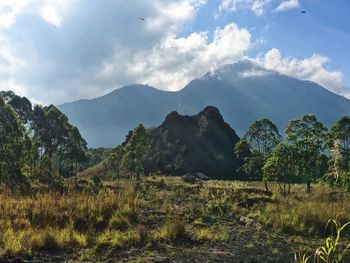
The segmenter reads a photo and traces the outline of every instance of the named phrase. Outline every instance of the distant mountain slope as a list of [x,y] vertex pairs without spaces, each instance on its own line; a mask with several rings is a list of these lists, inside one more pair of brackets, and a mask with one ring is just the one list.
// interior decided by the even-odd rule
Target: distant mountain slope
[[[240,160],[236,158],[233,150],[239,138],[235,132],[224,120],[217,107],[208,106],[203,110],[194,116],[183,116],[174,111],[168,114],[160,126],[150,130],[149,129],[148,138],[149,145],[143,153],[143,162],[144,171],[146,175],[159,173],[164,175],[181,176],[187,173],[192,173],[199,172],[203,173],[212,179],[237,179],[238,175],[234,172],[240,164]],[[98,164],[80,173],[79,178],[91,178],[98,175],[107,181],[109,177],[106,159]],[[127,145],[129,141],[125,140],[124,145]]]
[[241,136],[253,121],[265,117],[270,119],[277,124],[282,131],[289,120],[307,113],[315,114],[325,125],[329,126],[341,116],[350,114],[350,100],[333,93],[313,82],[300,80],[258,67],[249,61],[242,61],[231,65],[227,65],[198,79],[193,80],[183,89],[177,92],[168,92],[141,85],[129,86],[116,90],[100,98],[89,100],[83,100],[64,104],[59,107],[69,118],[72,123],[78,127],[90,146],[112,146],[123,141],[127,132],[141,122],[147,127],[158,126],[168,113],[175,110],[181,114],[191,115],[199,111],[208,105],[217,106],[225,119]]

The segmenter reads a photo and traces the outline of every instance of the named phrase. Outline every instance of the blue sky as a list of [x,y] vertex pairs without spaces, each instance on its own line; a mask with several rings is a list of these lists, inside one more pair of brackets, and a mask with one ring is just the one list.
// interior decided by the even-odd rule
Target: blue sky
[[[248,28],[252,33],[255,40],[262,38],[264,42],[247,52],[248,55],[253,57],[274,48],[278,48],[282,53],[291,57],[300,59],[311,56],[313,54],[319,54],[328,57],[330,60],[326,67],[332,70],[340,70],[344,75],[344,84],[350,88],[350,54],[349,50],[350,44],[350,2],[345,0],[337,0],[333,1],[321,0],[304,0],[299,1],[299,7],[293,8],[284,12],[273,13],[273,8],[279,4],[275,0],[262,16],[258,16],[248,8],[243,8],[233,12],[224,12],[214,15],[217,11],[221,1],[215,0],[209,2],[199,10],[197,17],[190,29],[183,33],[188,34],[190,30],[197,31],[203,31],[207,30],[211,31],[217,27],[233,22],[241,27]],[[301,11],[306,11],[306,14],[302,14]]]
[[[350,57],[348,49],[350,45],[350,19],[348,13],[350,9],[350,1],[343,0],[161,0],[0,0],[0,89],[4,90],[11,89],[36,101],[46,104],[100,96],[116,88],[133,83],[142,83],[166,90],[178,90],[184,87],[189,81],[223,65],[248,58],[260,65],[292,76],[317,82],[332,91],[345,96],[350,96]],[[307,14],[302,14],[300,10],[305,10]],[[137,18],[144,17],[144,21]]]

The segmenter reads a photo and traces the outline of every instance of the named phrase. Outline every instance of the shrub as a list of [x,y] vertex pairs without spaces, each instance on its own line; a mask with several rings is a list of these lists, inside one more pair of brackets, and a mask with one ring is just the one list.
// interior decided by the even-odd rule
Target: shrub
[[158,236],[158,238],[167,242],[174,242],[188,238],[188,233],[187,233],[185,225],[183,221],[177,218],[175,219],[171,219],[166,221],[164,225],[160,230]]

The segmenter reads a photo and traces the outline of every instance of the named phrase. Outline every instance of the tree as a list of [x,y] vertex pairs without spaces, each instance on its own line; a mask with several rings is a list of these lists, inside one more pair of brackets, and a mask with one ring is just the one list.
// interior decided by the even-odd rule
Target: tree
[[39,164],[39,168],[38,176],[40,181],[43,182],[48,185],[51,189],[54,188],[55,184],[55,180],[53,177],[52,170],[52,166],[51,159],[46,155],[45,155],[40,159]]
[[265,159],[261,153],[256,150],[251,151],[250,147],[246,139],[241,138],[235,146],[234,151],[239,163],[239,168],[237,169],[237,173],[244,177],[241,179],[248,180],[262,180],[263,178],[262,170],[261,169],[264,163]]
[[251,154],[250,146],[246,139],[245,138],[241,138],[236,144],[234,148],[234,152],[237,158],[239,163],[240,163],[240,166],[244,164],[245,160],[245,158],[249,157]]
[[78,129],[70,124],[67,117],[53,105],[47,107],[43,107],[36,105],[33,110],[31,127],[33,131],[33,142],[36,142],[38,154],[34,155],[40,158],[34,158],[36,161],[45,156],[49,157],[52,169],[57,169],[58,171],[60,181],[62,180],[61,175],[71,176],[76,174],[79,169],[80,164],[86,161],[86,142],[82,137]]
[[14,92],[10,91],[0,91],[0,97],[2,97],[6,104],[9,104],[15,111],[18,115],[18,116],[24,124],[25,124],[29,123],[31,119],[31,115],[33,111],[31,102],[25,97],[21,97],[15,94]]
[[26,133],[25,127],[17,115],[14,109],[9,105],[0,97],[0,181],[11,188],[11,190],[19,189],[24,192],[28,186],[27,178],[23,175],[22,170],[25,160],[26,148],[28,145],[29,138]]
[[143,166],[142,164],[143,158],[146,154],[145,153],[148,149],[149,140],[147,131],[143,125],[139,124],[140,125],[133,130],[131,135],[126,143],[125,149],[125,153],[122,161],[124,166],[132,173],[136,174],[136,180],[139,181],[140,177],[143,173]]
[[121,173],[123,156],[125,153],[125,151],[123,147],[119,145],[113,149],[111,153],[107,159],[108,166],[109,170],[112,174],[112,178],[118,181],[118,183],[121,175]]
[[323,159],[321,154],[324,149],[325,143],[325,136],[327,130],[321,122],[318,122],[314,115],[304,115],[297,119],[293,120],[289,122],[286,128],[287,141],[290,143],[294,150],[294,157],[297,164],[296,167],[296,175],[303,179],[307,186],[307,192],[311,192],[311,184],[320,174],[320,163]]
[[[285,197],[290,191],[290,176],[292,175],[294,168],[294,155],[293,148],[289,145],[285,143],[281,142],[275,148],[271,155],[266,161],[263,167],[264,181],[277,181],[278,183],[283,182],[283,187],[284,188],[280,187]],[[287,183],[288,185],[288,192],[287,189]]]
[[65,155],[64,157],[71,163],[70,165],[71,169],[70,174],[74,176],[77,174],[80,168],[80,164],[87,162],[87,158],[86,154],[87,148],[87,142],[83,138],[80,133],[77,127],[71,125],[67,123],[68,133],[68,139],[67,137],[66,143],[63,148],[65,149]]
[[[263,180],[263,172],[262,168],[266,160],[271,154],[273,150],[276,146],[282,139],[282,137],[279,133],[277,126],[269,120],[267,118],[256,121],[250,125],[244,138],[246,142],[243,142],[237,146],[247,154],[247,150],[244,149],[248,143],[251,154],[250,153],[249,157],[245,157],[245,161],[243,165],[240,169],[244,171],[247,174],[256,178],[259,178],[259,180]],[[264,181],[266,191],[269,191],[267,181]]]
[[269,120],[265,118],[257,121],[251,124],[246,133],[245,138],[249,144],[252,150],[256,150],[262,154],[266,157],[270,156],[274,148],[282,140],[282,136],[279,133],[277,126]]
[[[66,174],[75,175],[79,168],[80,163],[86,161],[86,142],[80,134],[78,129],[70,124],[67,117],[53,105],[46,107],[35,105],[33,110],[31,102],[27,98],[18,96],[11,91],[0,92],[0,182],[4,184],[23,188],[28,185],[29,180],[39,179],[50,180],[49,184],[54,183],[53,173],[54,169],[58,170],[61,181],[61,172],[64,170]],[[27,176],[28,169],[30,176]]]
[[337,185],[341,185],[346,191],[350,190],[350,180],[349,176],[350,160],[350,118],[346,116],[343,116],[331,127],[327,135],[327,144],[329,149],[331,153],[331,158],[329,167],[328,172],[328,177],[331,178],[333,184]]

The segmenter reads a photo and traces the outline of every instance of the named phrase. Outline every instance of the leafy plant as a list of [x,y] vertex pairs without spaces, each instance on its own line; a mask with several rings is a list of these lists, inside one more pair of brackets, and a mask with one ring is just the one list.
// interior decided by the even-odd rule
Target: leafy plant
[[[345,228],[350,225],[350,221],[342,225],[340,222],[335,219],[330,219],[328,222],[326,228],[329,224],[333,224],[335,227],[336,233],[335,237],[329,237],[325,239],[325,244],[317,249],[314,255],[314,262],[335,263],[340,263],[345,262],[345,255],[350,247],[350,243],[344,248],[342,248],[341,243],[341,235]],[[313,255],[307,256],[305,253],[298,262],[303,263],[308,263],[312,256]]]

